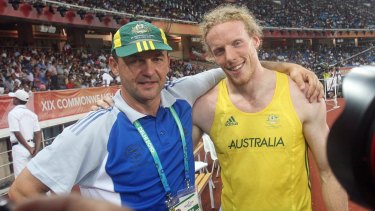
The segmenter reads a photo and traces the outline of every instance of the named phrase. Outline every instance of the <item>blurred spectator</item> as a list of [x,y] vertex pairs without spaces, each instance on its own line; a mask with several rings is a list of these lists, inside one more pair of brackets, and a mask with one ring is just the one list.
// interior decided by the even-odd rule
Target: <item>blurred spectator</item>
[[4,82],[1,78],[0,83],[0,95],[5,94],[5,87]]
[[9,93],[9,96],[13,98],[13,104],[16,105],[12,109],[8,114],[8,121],[10,133],[10,140],[12,144],[12,154],[13,160],[14,176],[17,177],[31,159],[33,157],[38,153],[40,149],[41,139],[41,129],[39,125],[38,118],[36,114],[30,110],[26,108],[26,104],[29,99],[29,93],[23,90],[19,90],[15,92]]
[[64,53],[67,55],[71,55],[72,53],[72,48],[70,44],[68,43],[70,42],[66,42],[63,47]]
[[101,71],[103,72],[102,75],[102,82],[103,86],[109,86],[114,80],[115,79],[111,76],[110,72],[112,71],[109,71],[108,69],[106,70]]
[[50,77],[51,82],[50,86],[51,90],[57,90],[58,88],[58,80],[57,65],[56,67],[57,63],[56,60],[53,60],[49,65],[47,73],[47,76]]
[[69,76],[68,83],[66,83],[66,87],[67,89],[71,89],[75,88],[75,82],[74,84],[75,81],[73,77],[74,76]]

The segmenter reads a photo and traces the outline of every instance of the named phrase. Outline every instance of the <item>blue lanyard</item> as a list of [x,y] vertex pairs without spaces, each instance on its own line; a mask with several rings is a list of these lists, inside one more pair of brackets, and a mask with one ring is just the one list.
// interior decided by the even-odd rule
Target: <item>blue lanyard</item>
[[[171,197],[171,191],[161,163],[158,155],[150,139],[145,131],[137,119],[133,124],[136,128],[144,141],[150,152],[154,160],[155,165],[158,171],[158,173],[164,188],[169,198]],[[176,112],[173,107],[169,108],[172,114],[179,129],[180,134],[183,148],[184,158],[185,174],[185,178],[186,184],[188,188],[190,187],[189,168],[189,166],[187,156],[187,150],[185,137],[183,129],[179,118]]]

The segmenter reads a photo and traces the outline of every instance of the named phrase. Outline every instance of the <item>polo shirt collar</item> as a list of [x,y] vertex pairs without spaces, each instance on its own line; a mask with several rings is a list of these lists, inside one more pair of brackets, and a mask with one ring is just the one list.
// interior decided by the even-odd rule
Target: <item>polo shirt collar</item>
[[25,105],[19,104],[21,105],[17,105],[13,108],[26,108],[26,105]]
[[[132,123],[137,120],[147,116],[146,114],[141,113],[134,109],[130,106],[127,103],[122,97],[120,92],[122,90],[118,90],[113,98],[115,107],[116,107],[125,114]],[[164,89],[161,92],[161,103],[160,107],[167,108],[171,106],[176,102],[176,98],[171,94]]]

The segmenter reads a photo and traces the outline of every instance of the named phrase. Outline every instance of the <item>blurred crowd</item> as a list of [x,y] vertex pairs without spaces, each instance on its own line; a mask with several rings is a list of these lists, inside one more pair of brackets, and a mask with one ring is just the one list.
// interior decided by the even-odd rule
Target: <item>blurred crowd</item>
[[[56,51],[51,49],[38,49],[6,48],[0,49],[0,94],[5,94],[16,91],[18,89],[24,89],[27,91],[40,91],[95,87],[118,85],[120,82],[120,78],[114,75],[108,66],[108,60],[109,54],[103,52],[91,52],[88,50],[72,50],[71,48],[60,51]],[[200,64],[185,62],[181,60],[176,60],[172,59],[171,64],[170,79],[178,78],[187,75],[195,74],[204,70],[208,68],[204,63]]]
[[321,74],[330,66],[341,67],[345,67],[364,65],[375,65],[375,49],[367,51],[366,50],[370,49],[374,46],[371,44],[359,47],[351,46],[342,46],[330,47],[323,45],[321,45],[313,49],[305,48],[297,48],[279,47],[272,49],[261,49],[259,52],[259,57],[261,60],[284,61],[296,63],[315,71],[316,75],[317,73],[320,78],[324,78]]
[[[108,66],[108,60],[109,54],[104,52],[91,52],[88,50],[74,50],[70,49],[59,51],[54,51],[51,49],[23,49],[19,48],[13,49],[8,48],[4,49],[0,49],[0,94],[6,94],[9,92],[13,92],[20,88],[30,91],[39,91],[94,87],[117,85],[120,83],[120,79],[113,74]],[[272,49],[259,49],[259,58],[262,60],[281,61],[298,63],[316,72],[321,78],[323,73],[329,65],[344,66],[354,66],[370,64],[375,66],[375,50],[369,51],[364,53],[360,53],[372,47],[372,45],[360,47],[348,46],[329,47],[322,45],[313,50],[309,48],[296,48],[280,47]],[[185,61],[177,59],[171,59],[171,70],[168,75],[170,81],[171,80],[185,76],[195,74],[216,66],[212,63],[199,61]],[[352,58],[350,57],[360,54]]]
[[98,86],[109,85],[117,82],[114,80],[110,81],[106,79],[106,75],[113,77],[106,64],[107,57],[102,53],[95,54],[85,51],[78,51],[74,53],[69,49],[66,51],[57,52],[50,49],[25,49],[19,48],[17,49],[2,49],[0,64],[1,74],[0,87],[3,87],[3,93],[13,92],[20,88],[33,91],[59,90],[60,89],[93,87]]
[[[259,21],[260,20],[263,26],[274,27],[335,28],[333,29],[351,28],[362,29],[366,28],[375,29],[375,4],[374,0],[358,0],[354,1],[330,0],[254,0],[250,1],[246,0],[235,0],[236,4],[247,6]],[[109,10],[129,13],[135,16],[140,15],[163,18],[189,21],[200,22],[204,13],[209,10],[221,4],[226,1],[220,0],[208,0],[204,1],[184,0],[129,0],[125,1],[109,0],[64,0],[65,3]]]

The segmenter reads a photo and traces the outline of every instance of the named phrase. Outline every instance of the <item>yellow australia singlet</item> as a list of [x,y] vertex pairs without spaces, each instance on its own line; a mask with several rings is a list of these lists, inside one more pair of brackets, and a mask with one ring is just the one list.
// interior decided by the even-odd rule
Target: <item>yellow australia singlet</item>
[[275,211],[311,210],[311,198],[307,154],[307,145],[303,136],[302,125],[293,107],[290,95],[288,77],[283,74],[277,73],[275,92],[271,102],[261,111],[254,113],[248,113],[241,111],[234,106],[229,98],[226,84],[224,79],[219,84],[218,97],[214,119],[210,134],[215,146],[222,170],[221,174],[223,185],[221,200],[223,211],[257,211],[266,210]]

